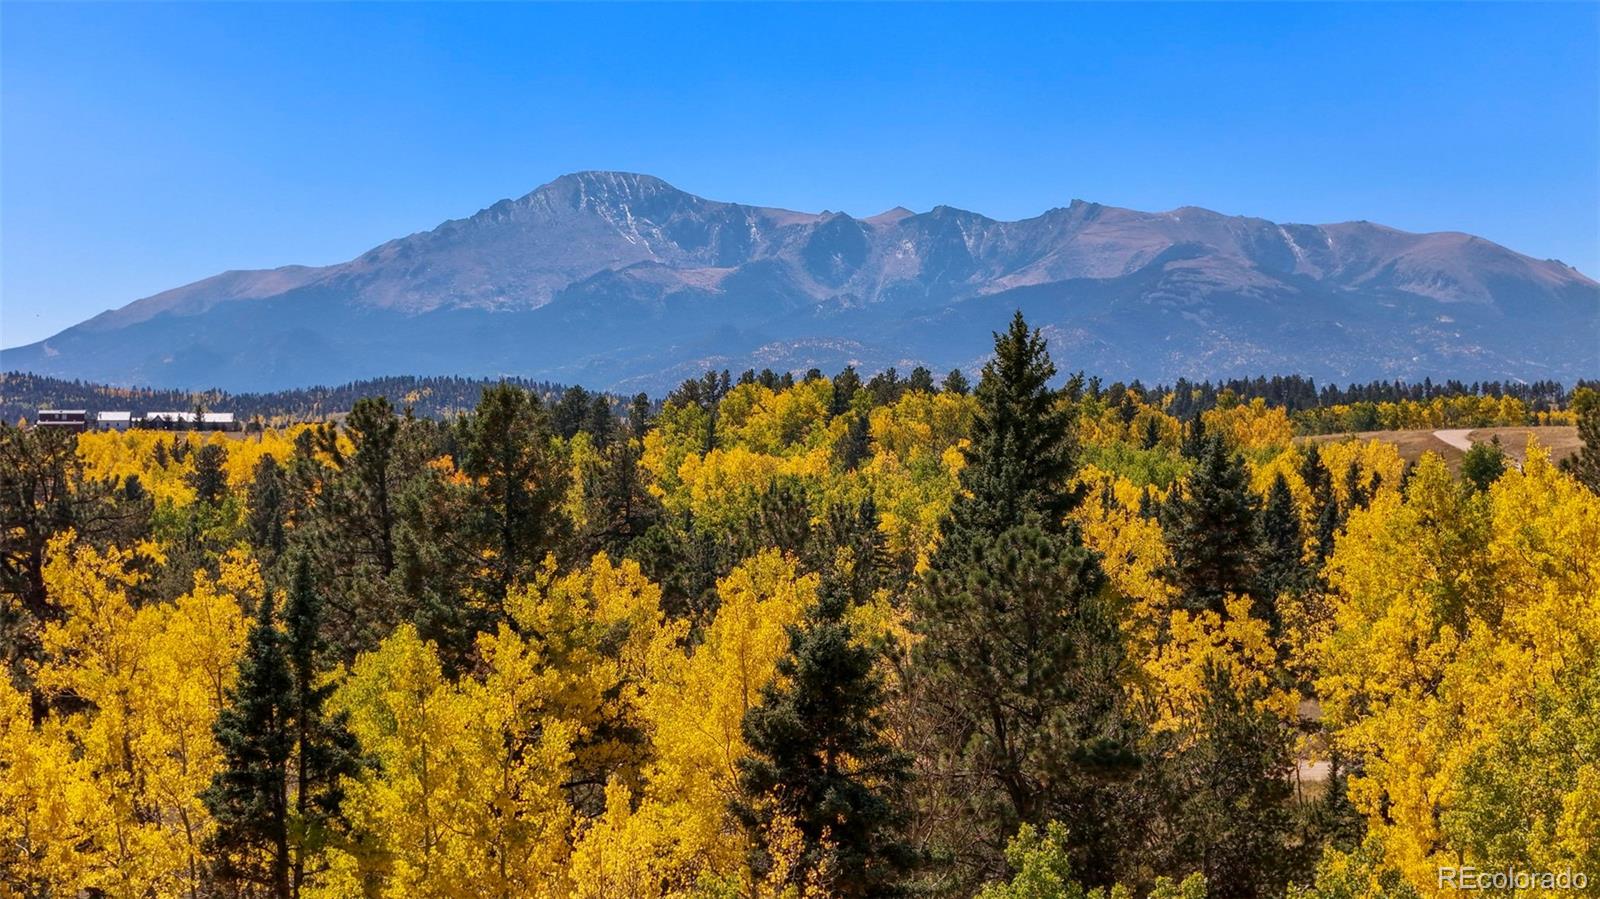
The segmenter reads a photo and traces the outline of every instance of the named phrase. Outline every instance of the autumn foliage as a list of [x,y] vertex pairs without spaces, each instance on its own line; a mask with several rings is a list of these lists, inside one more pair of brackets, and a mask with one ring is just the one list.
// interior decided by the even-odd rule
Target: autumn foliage
[[[769,897],[900,895],[1012,897],[1440,897],[1439,865],[1584,871],[1600,886],[1600,496],[1536,447],[1485,485],[1457,476],[1434,455],[1410,465],[1377,440],[1310,444],[1295,435],[1366,410],[1307,413],[1225,397],[1198,416],[1175,417],[1180,398],[1060,376],[1019,316],[972,391],[964,378],[752,375],[691,380],[660,404],[584,394],[549,404],[512,386],[488,389],[479,408],[439,422],[364,399],[345,422],[236,435],[143,432],[66,435],[5,427],[0,562],[0,897]],[[1381,428],[1530,420],[1515,398],[1375,404]]]

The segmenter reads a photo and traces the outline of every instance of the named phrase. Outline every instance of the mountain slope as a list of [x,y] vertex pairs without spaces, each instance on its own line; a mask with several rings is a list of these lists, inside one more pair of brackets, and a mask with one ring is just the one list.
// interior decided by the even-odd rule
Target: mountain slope
[[1064,364],[1114,377],[1155,379],[1294,371],[1326,379],[1415,378],[1573,379],[1600,375],[1600,285],[1559,262],[1535,260],[1469,234],[1411,234],[1362,221],[1322,226],[1285,224],[1192,208],[1151,214],[1078,201],[1027,220],[1004,222],[943,205],[920,215],[898,208],[864,220],[837,213],[811,214],[702,199],[646,175],[588,172],[564,176],[523,197],[385,244],[341,265],[227,273],[130,303],[35,344],[0,352],[0,367],[117,383],[260,390],[397,373],[527,376],[600,387],[660,389],[708,367],[793,369],[926,364],[937,370],[973,366],[1014,307],[1045,329]]

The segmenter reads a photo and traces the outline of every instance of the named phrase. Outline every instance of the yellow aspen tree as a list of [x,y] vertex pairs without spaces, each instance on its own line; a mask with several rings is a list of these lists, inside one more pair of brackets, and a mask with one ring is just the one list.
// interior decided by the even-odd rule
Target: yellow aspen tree
[[746,845],[727,809],[737,794],[737,761],[747,752],[742,733],[743,715],[759,700],[761,688],[770,681],[788,644],[787,627],[798,622],[815,597],[817,575],[798,575],[793,560],[768,550],[740,565],[718,584],[719,608],[692,653],[673,656],[647,683],[642,709],[655,757],[647,770],[642,796],[615,781],[607,791],[607,812],[581,834],[572,865],[577,896],[687,895],[702,879],[730,876],[739,868]]
[[1383,853],[1383,861],[1423,896],[1443,895],[1435,875],[1439,865],[1574,867],[1595,862],[1595,734],[1600,731],[1600,566],[1592,547],[1600,544],[1600,502],[1551,466],[1545,453],[1534,447],[1522,472],[1510,471],[1485,494],[1466,491],[1431,454],[1417,467],[1403,502],[1397,492],[1383,491],[1368,510],[1355,512],[1326,569],[1335,592],[1331,631],[1316,648],[1322,672],[1317,682],[1330,730],[1340,748],[1362,758],[1362,773],[1351,780],[1351,794]]

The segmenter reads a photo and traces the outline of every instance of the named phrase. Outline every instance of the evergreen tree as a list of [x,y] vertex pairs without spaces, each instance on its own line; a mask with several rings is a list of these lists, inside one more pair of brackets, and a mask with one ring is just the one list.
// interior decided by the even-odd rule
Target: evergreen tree
[[841,580],[853,602],[859,604],[870,602],[879,589],[888,588],[897,590],[905,585],[913,564],[909,557],[896,559],[889,549],[875,503],[869,494],[854,508],[840,504],[830,509],[819,528],[814,530],[812,555],[819,570],[826,571],[832,566],[833,576]]
[[1343,524],[1344,515],[1336,498],[1329,496],[1319,511],[1315,524],[1315,543],[1317,567],[1320,571],[1321,564],[1333,553],[1336,537]]
[[266,454],[257,462],[247,494],[248,514],[247,520],[251,544],[263,561],[269,564],[283,552],[287,542],[285,527],[286,483],[283,469],[271,454]]
[[220,504],[227,492],[226,465],[227,449],[219,443],[205,443],[195,455],[194,467],[186,479],[189,486],[194,489],[197,501],[213,506]]
[[569,441],[578,431],[582,430],[590,415],[591,393],[578,385],[565,389],[551,411],[550,418],[555,434]]
[[611,411],[610,400],[605,394],[598,393],[593,395],[583,430],[587,431],[594,446],[603,451],[609,447],[615,434],[615,420]]
[[339,779],[358,773],[357,747],[341,718],[330,718],[323,709],[332,686],[318,683],[316,662],[324,645],[320,634],[321,600],[313,585],[309,562],[302,556],[297,563],[284,613],[284,632],[276,627],[271,593],[263,597],[240,664],[238,680],[214,728],[223,753],[223,765],[202,797],[218,825],[209,846],[219,858],[218,875],[222,880],[266,889],[273,898],[297,896],[338,821],[342,793]]
[[736,815],[751,830],[757,844],[753,867],[764,876],[770,865],[763,839],[770,825],[780,814],[795,825],[804,840],[799,862],[791,872],[792,884],[801,886],[810,873],[824,870],[830,875],[829,894],[844,897],[894,896],[915,859],[914,850],[897,835],[905,817],[903,801],[912,761],[882,738],[883,685],[874,669],[875,652],[855,642],[845,616],[850,603],[847,590],[829,580],[803,626],[789,628],[790,652],[779,664],[778,677],[763,690],[760,704],[747,711],[742,728],[751,753],[739,761],[740,799],[734,804]]
[[633,439],[642,441],[649,429],[651,404],[648,394],[642,392],[635,395],[630,402],[628,414],[628,422],[631,435]]
[[1288,850],[1293,825],[1288,804],[1291,796],[1292,736],[1286,723],[1264,705],[1264,690],[1236,687],[1226,669],[1216,665],[1206,670],[1204,700],[1197,734],[1175,737],[1185,741],[1161,768],[1170,807],[1163,818],[1170,831],[1158,836],[1156,854],[1166,871],[1200,871],[1208,882],[1209,896],[1219,899],[1260,899],[1282,896],[1291,865]]
[[916,392],[933,392],[934,388],[933,374],[930,370],[922,366],[916,366],[908,378],[905,386],[907,391]]
[[1140,517],[1146,519],[1155,519],[1159,518],[1161,504],[1152,487],[1147,486],[1141,492],[1138,510]]
[[1180,453],[1185,457],[1192,460],[1199,460],[1209,447],[1209,440],[1205,430],[1203,417],[1197,413],[1187,422],[1180,448]]
[[1024,520],[1032,519],[1048,533],[1065,533],[1068,513],[1082,501],[1082,489],[1069,486],[1077,465],[1077,449],[1070,412],[1061,405],[1061,396],[1047,385],[1056,372],[1040,334],[1030,330],[1019,311],[1005,334],[996,334],[994,357],[985,366],[976,394],[979,405],[961,479],[966,493],[953,505],[949,529],[945,529],[943,543],[958,543],[973,531],[995,535]]
[[1335,499],[1333,491],[1333,482],[1331,473],[1323,462],[1317,444],[1310,444],[1300,466],[1300,475],[1310,494],[1311,506],[1308,511],[1313,519],[1320,518],[1326,506]]
[[[1577,414],[1577,429],[1582,445],[1576,453],[1562,461],[1561,468],[1593,492],[1600,493],[1600,399],[1594,399],[1582,404],[1574,403]],[[1584,398],[1592,397],[1592,392]]]
[[717,608],[719,598],[716,589],[717,582],[728,574],[740,559],[739,549],[746,544],[741,537],[716,528],[705,526],[686,509],[682,514],[657,521],[631,547],[630,552],[653,582],[662,588],[662,607],[671,616],[693,622],[702,621]]
[[328,598],[330,636],[345,659],[375,646],[390,629],[413,614],[415,597],[397,589],[401,547],[406,537],[401,512],[403,495],[422,479],[432,447],[425,444],[431,428],[408,414],[399,415],[384,397],[359,398],[338,428],[331,423],[303,433],[287,466],[290,497],[284,517],[294,525],[288,532],[289,551],[303,554],[309,559],[318,583]]
[[289,899],[291,892],[289,833],[289,764],[295,746],[292,717],[294,686],[281,635],[275,623],[271,593],[261,597],[255,624],[249,632],[236,683],[229,696],[229,704],[218,716],[214,732],[224,760],[203,798],[217,826],[208,848],[217,855],[219,879],[263,887],[273,899]]
[[875,375],[868,381],[866,388],[872,398],[872,406],[888,405],[898,400],[904,393],[907,388],[906,382],[898,377],[896,369],[892,366]]
[[1107,884],[1114,874],[1117,784],[1136,763],[1121,682],[1124,642],[1107,602],[1104,574],[1066,516],[1082,495],[1070,485],[1077,460],[1068,410],[1047,383],[1055,373],[1042,338],[1017,315],[1007,333],[996,336],[996,352],[977,387],[978,411],[958,493],[916,604],[913,626],[922,636],[915,654],[918,689],[948,722],[938,736],[948,763],[981,779],[962,799],[984,843],[974,851],[979,876],[995,872],[1006,840],[1020,822],[1040,823],[1055,818],[1082,823],[1074,835],[1075,865],[1093,882]]
[[291,730],[294,739],[290,784],[295,803],[288,820],[291,851],[291,893],[297,896],[339,822],[343,795],[341,778],[355,776],[360,770],[357,744],[342,715],[330,717],[324,709],[334,685],[319,684],[317,663],[324,648],[321,627],[323,600],[313,584],[309,563],[303,557],[298,561],[284,612],[287,659],[292,682]]
[[836,417],[850,410],[855,393],[861,388],[861,380],[853,366],[848,366],[833,379],[833,390],[829,416]]
[[1141,448],[1148,450],[1153,449],[1159,446],[1161,441],[1161,433],[1158,418],[1150,417],[1147,422],[1141,441]]
[[381,576],[387,577],[395,568],[395,530],[396,454],[402,423],[385,397],[358,399],[343,426],[353,448],[348,457],[341,452],[331,430],[324,432],[324,450],[334,458],[336,466],[347,474],[341,486],[348,508],[344,510],[341,539],[363,538]]
[[461,471],[482,485],[472,505],[469,529],[478,545],[492,553],[492,593],[501,598],[513,583],[525,577],[548,553],[560,547],[571,526],[559,508],[567,490],[569,475],[550,445],[550,424],[537,397],[516,387],[504,384],[485,390],[477,410],[458,424],[462,452]]
[[1352,460],[1345,470],[1345,487],[1348,507],[1352,511],[1358,508],[1365,508],[1370,501],[1371,495],[1368,491],[1368,484],[1361,478],[1361,469],[1357,461]]
[[1165,576],[1178,590],[1184,606],[1221,612],[1226,594],[1249,595],[1256,593],[1257,500],[1249,485],[1249,475],[1240,456],[1228,452],[1219,436],[1206,438],[1206,446],[1182,489],[1162,505],[1162,523],[1171,558]]
[[582,540],[585,552],[605,551],[618,558],[657,521],[661,513],[661,502],[648,491],[639,473],[637,444],[631,439],[618,439],[611,442],[602,467],[592,476],[596,482],[585,485],[585,496],[593,498],[587,516],[586,530]]
[[914,622],[924,639],[916,646],[921,685],[936,719],[946,722],[945,750],[960,769],[983,778],[982,788],[967,793],[965,814],[977,820],[991,872],[1007,837],[1022,823],[1041,824],[1053,819],[1074,821],[1074,865],[1092,884],[1109,884],[1120,867],[1118,806],[1125,779],[1136,770],[1135,731],[1122,687],[1125,648],[1098,559],[1071,534],[1050,534],[1034,523],[974,539],[980,554],[955,569],[940,567],[931,574]]
[[839,457],[845,471],[854,471],[871,457],[870,429],[867,415],[851,412],[846,431],[839,439],[834,451]]
[[1496,436],[1492,443],[1475,443],[1463,458],[1461,469],[1463,479],[1475,489],[1479,491],[1486,491],[1506,470],[1506,457]]
[[1271,623],[1273,634],[1277,632],[1280,623],[1275,601],[1281,594],[1298,592],[1304,587],[1307,572],[1302,556],[1305,538],[1299,512],[1286,478],[1280,473],[1275,478],[1260,518],[1262,551],[1261,568],[1261,587],[1255,614]]
[[966,395],[970,390],[970,383],[958,367],[948,372],[941,385],[941,391],[957,395]]
[[756,510],[747,532],[749,545],[743,555],[753,555],[765,548],[774,548],[800,559],[811,561],[812,534],[810,502],[801,483],[796,478],[782,478],[758,497]]

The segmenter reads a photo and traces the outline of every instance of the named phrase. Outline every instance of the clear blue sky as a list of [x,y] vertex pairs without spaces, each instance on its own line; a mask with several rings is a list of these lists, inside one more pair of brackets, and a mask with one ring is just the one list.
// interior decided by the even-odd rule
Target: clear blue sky
[[341,262],[386,239],[438,225],[575,169],[647,171],[709,198],[868,215],[898,204],[921,211],[941,202],[1012,219],[1080,198],[1155,211],[1188,204],[1300,223],[1368,219],[1412,230],[1463,230],[1600,275],[1600,5],[924,5],[598,6],[305,4],[37,5],[0,2],[0,345],[30,343],[101,310],[227,269]]

